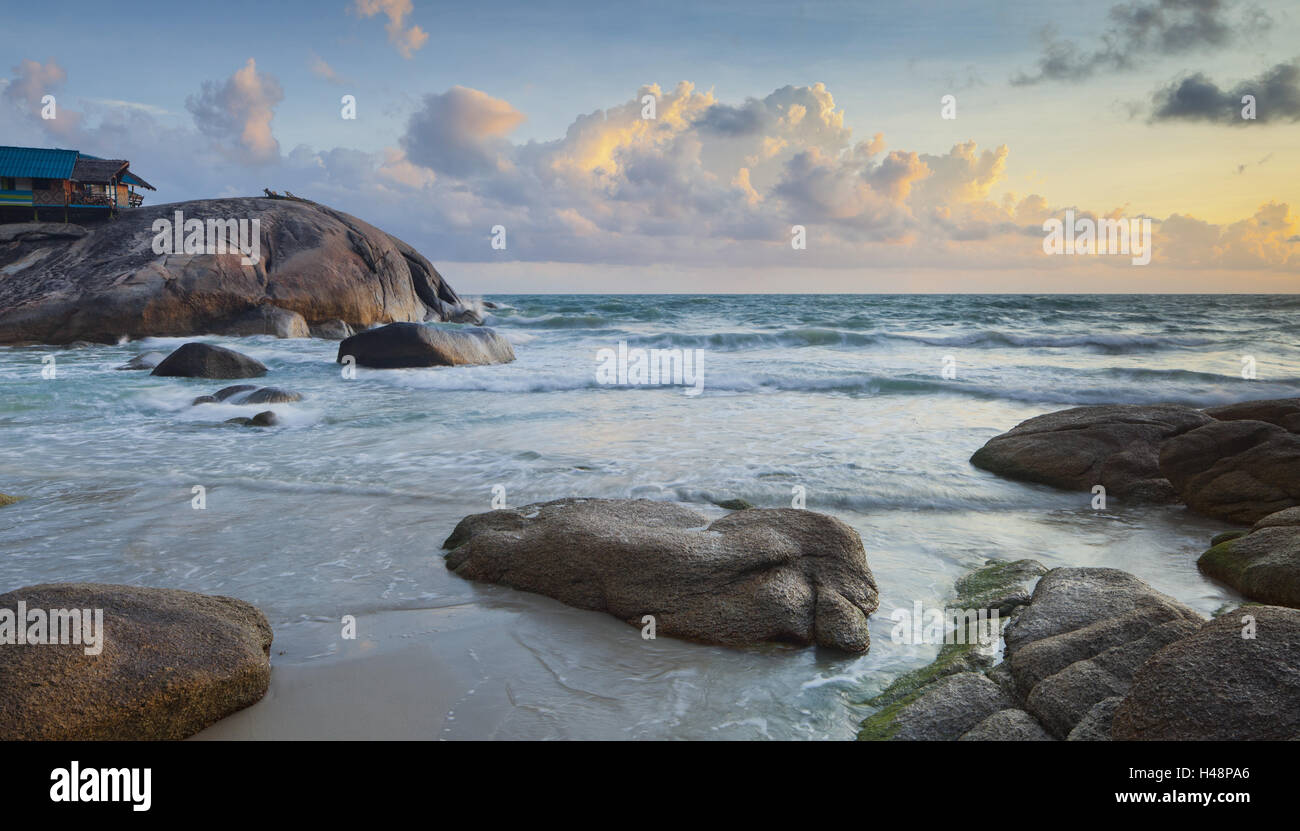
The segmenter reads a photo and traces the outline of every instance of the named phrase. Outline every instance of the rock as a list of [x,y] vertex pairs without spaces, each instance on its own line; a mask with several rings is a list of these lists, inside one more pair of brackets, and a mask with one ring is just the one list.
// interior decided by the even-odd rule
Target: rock
[[21,497],[17,497],[2,493],[0,493],[0,508],[9,506],[19,501]]
[[[980,671],[992,664],[1001,641],[1000,627],[1005,615],[1013,615],[1028,599],[1031,586],[1047,569],[1036,561],[1027,559],[1012,561],[990,559],[987,563],[956,581],[954,599],[946,608],[966,610],[987,610],[989,618],[995,611],[999,617],[999,630],[991,643],[980,643],[980,632],[973,632],[968,624],[964,637],[943,644],[934,662],[897,678],[878,694],[865,703],[880,709],[862,722],[859,740],[878,740],[894,737],[894,716],[941,680],[959,673]],[[987,677],[1006,693],[1014,690],[1004,664],[998,664],[987,671]]]
[[[1194,633],[1161,649],[1136,673],[1130,689],[1113,716],[1112,735],[1115,740],[1300,740],[1300,611],[1274,606],[1250,606],[1207,622]],[[1243,638],[1243,614],[1255,618],[1255,637]]]
[[269,650],[273,633],[261,611],[240,600],[174,590],[84,583],[36,585],[0,595],[0,609],[15,612],[20,601],[30,610],[103,609],[101,653],[87,656],[85,644],[0,644],[0,740],[179,740],[261,699],[270,680]]
[[1015,706],[1000,688],[981,673],[962,672],[944,678],[926,687],[923,694],[902,704],[887,708],[863,724],[858,736],[859,740],[921,741],[953,741],[971,731],[987,718],[998,712]]
[[306,321],[300,313],[265,304],[253,308],[237,317],[227,325],[221,329],[221,334],[232,336],[274,335],[278,338],[303,338],[312,337]]
[[994,713],[983,720],[969,731],[959,737],[958,741],[1050,741],[1054,740],[1033,717],[1023,710],[1016,708],[1008,708]]
[[[352,216],[315,203],[257,198],[199,200],[124,210],[114,222],[83,227],[49,222],[17,232],[14,226],[2,226],[10,240],[0,254],[0,344],[90,342],[115,344],[120,337],[192,336],[219,331],[247,310],[268,303],[312,321],[345,320],[362,327],[398,321],[447,320],[462,301],[427,260],[405,243]],[[260,261],[245,266],[239,254],[155,254],[153,223],[162,218],[174,224],[178,210],[185,220],[259,220]]]
[[126,363],[116,368],[118,370],[145,370],[154,368],[165,359],[166,355],[164,353],[156,351],[150,351],[135,356]]
[[343,320],[334,319],[310,325],[309,330],[311,337],[332,340],[343,340],[354,334],[353,328]]
[[879,604],[876,587],[858,534],[838,519],[811,511],[791,509],[757,509],[734,512],[711,523],[701,514],[677,505],[646,500],[566,499],[469,516],[460,522],[445,543],[447,567],[462,577],[544,594],[580,608],[604,611],[640,628],[645,614],[655,616],[657,634],[731,646],[776,642],[830,647],[850,652],[864,652],[869,648],[868,617]]
[[1048,572],[1039,582],[1029,606],[1005,629],[1006,657],[1014,683],[1016,696],[1024,706],[1054,737],[1065,738],[1100,700],[1125,693],[1137,668],[1155,651],[1195,630],[1203,620],[1194,610],[1154,590],[1127,572],[1103,568],[1058,568]]
[[1204,515],[1245,524],[1252,523],[1272,513],[1300,504],[1300,435],[1268,422],[1251,420],[1213,422],[1170,439],[1160,449],[1160,468],[1189,508]]
[[273,387],[258,387],[254,385],[235,385],[220,390],[214,394],[201,396],[193,400],[194,405],[209,403],[226,402],[239,405],[256,404],[292,403],[303,399],[300,393]]
[[483,322],[482,316],[474,309],[470,307],[459,307],[454,309],[449,319],[449,322],[458,323],[463,323],[475,325],[481,325]]
[[710,500],[715,506],[732,511],[750,509],[754,507],[753,504],[744,499],[736,498],[737,499],[714,500]]
[[1263,517],[1248,533],[1216,543],[1198,559],[1198,567],[1208,576],[1232,587],[1249,599],[1268,604],[1300,608],[1300,508],[1291,508]]
[[990,440],[970,458],[972,465],[1008,478],[1044,484],[1070,490],[1090,491],[1097,484],[1105,487],[1108,495],[1155,502],[1171,501],[1176,493],[1158,466],[1160,443],[1213,421],[1212,417],[1191,408],[1175,405],[1106,405],[1074,408],[1032,418]]
[[1121,696],[1113,696],[1098,701],[1067,735],[1067,741],[1110,741],[1112,721],[1115,711],[1122,700]]
[[1272,423],[1294,433],[1300,433],[1300,398],[1249,401],[1236,404],[1206,409],[1206,414],[1218,420],[1251,420]]
[[258,413],[250,418],[238,417],[227,419],[225,423],[251,427],[267,427],[279,424],[278,416],[272,411],[264,411]]
[[257,377],[265,375],[268,369],[260,362],[232,350],[209,344],[193,342],[183,345],[169,355],[152,371],[151,375],[167,377],[194,377],[216,379]]
[[1248,531],[1238,530],[1233,530],[1220,533],[1211,538],[1211,545],[1212,547],[1231,540],[1245,535]]
[[352,356],[358,365],[373,368],[393,368],[491,364],[514,361],[515,357],[511,343],[491,329],[483,328],[449,331],[412,323],[395,323],[362,332],[345,339],[339,346],[337,362],[343,363],[346,356]]

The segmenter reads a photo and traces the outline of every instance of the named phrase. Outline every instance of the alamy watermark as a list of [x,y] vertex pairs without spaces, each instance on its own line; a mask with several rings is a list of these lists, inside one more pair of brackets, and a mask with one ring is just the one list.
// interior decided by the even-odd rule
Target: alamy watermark
[[1147,265],[1152,259],[1152,228],[1150,219],[1093,219],[1089,217],[1076,218],[1073,210],[1066,210],[1064,221],[1054,217],[1047,219],[1042,226],[1047,235],[1042,244],[1045,255],[1079,255],[1124,254],[1131,255],[1133,265]]
[[174,214],[174,219],[160,218],[154,221],[151,229],[155,234],[151,250],[156,254],[212,254],[241,253],[241,265],[254,265],[260,260],[260,218],[203,219],[185,219],[183,211],[177,210]]
[[85,655],[99,655],[103,648],[103,609],[62,609],[48,610],[37,608],[28,609],[25,601],[18,601],[16,609],[0,608],[0,646],[15,645],[83,645]]
[[597,383],[605,385],[665,385],[686,386],[685,395],[696,396],[702,392],[704,379],[704,349],[689,349],[629,348],[626,341],[620,341],[617,350],[608,347],[599,349],[596,354],[597,367],[595,373]]
[[988,646],[997,642],[1002,633],[998,609],[925,608],[919,600],[914,602],[912,609],[896,608],[889,617],[896,623],[891,632],[891,640],[897,644],[976,644]]

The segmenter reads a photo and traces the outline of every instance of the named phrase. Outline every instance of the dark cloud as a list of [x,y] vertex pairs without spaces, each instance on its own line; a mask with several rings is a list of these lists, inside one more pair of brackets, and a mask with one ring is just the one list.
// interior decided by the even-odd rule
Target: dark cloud
[[754,99],[749,99],[743,107],[735,107],[723,104],[713,104],[694,122],[694,126],[706,131],[725,135],[738,136],[754,135],[763,131],[770,121],[764,104]]
[[1154,0],[1114,6],[1108,11],[1111,23],[1094,48],[1084,48],[1072,41],[1048,36],[1035,71],[1017,73],[1010,81],[1016,85],[1029,85],[1049,81],[1077,82],[1088,78],[1100,71],[1119,71],[1133,68],[1152,55],[1174,55],[1226,47],[1243,35],[1258,35],[1272,23],[1266,14],[1254,7],[1245,8],[1235,24],[1228,18],[1232,3],[1221,0]]
[[1203,121],[1234,125],[1246,125],[1254,122],[1242,118],[1242,98],[1246,95],[1255,96],[1256,122],[1300,121],[1300,58],[1289,63],[1278,64],[1254,79],[1248,79],[1226,90],[1222,89],[1202,73],[1193,74],[1157,91],[1153,97],[1151,121]]

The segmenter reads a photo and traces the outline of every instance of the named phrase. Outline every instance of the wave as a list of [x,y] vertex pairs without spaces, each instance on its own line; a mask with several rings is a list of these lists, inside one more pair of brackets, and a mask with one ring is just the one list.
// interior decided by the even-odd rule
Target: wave
[[859,332],[817,327],[810,327],[773,332],[731,332],[707,334],[668,333],[627,338],[630,346],[673,348],[708,348],[720,351],[736,351],[749,349],[791,347],[873,346],[893,341],[951,348],[1054,348],[1058,349],[1081,348],[1112,354],[1123,354],[1213,345],[1216,339],[1205,337],[1171,336],[1129,334],[1023,335],[993,330],[951,335],[933,335],[890,332]]

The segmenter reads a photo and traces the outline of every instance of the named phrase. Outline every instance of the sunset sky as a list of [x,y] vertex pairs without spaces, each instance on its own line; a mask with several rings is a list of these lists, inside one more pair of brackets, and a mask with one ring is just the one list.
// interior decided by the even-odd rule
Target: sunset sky
[[[9,8],[5,15],[11,65],[0,65],[0,144],[71,147],[94,155],[125,159],[158,189],[146,203],[289,190],[356,215],[418,246],[461,292],[945,291],[1295,291],[1300,289],[1300,8],[1290,1],[1140,0],[1129,2],[642,3],[434,3],[427,0],[343,0],[337,3],[67,3]],[[1068,209],[1090,215],[1153,219],[1156,237],[1151,265],[1134,267],[1126,257],[1050,257],[1042,252],[1043,221]],[[1240,118],[1242,93],[1256,96],[1257,119]],[[794,224],[807,227],[807,250],[789,245]],[[642,119],[642,95],[657,95],[656,119]],[[57,118],[39,117],[45,94],[57,96]],[[340,98],[355,95],[357,119],[342,119]],[[941,118],[942,96],[956,96],[957,118]],[[494,225],[506,227],[506,250],[490,246]]]

